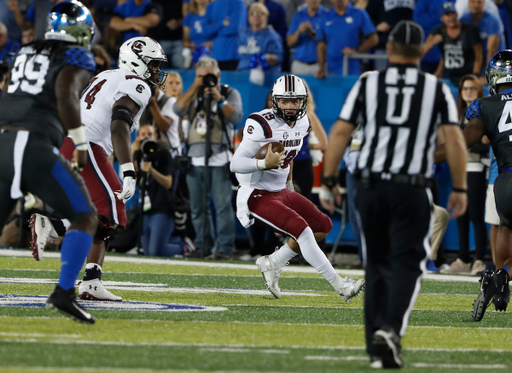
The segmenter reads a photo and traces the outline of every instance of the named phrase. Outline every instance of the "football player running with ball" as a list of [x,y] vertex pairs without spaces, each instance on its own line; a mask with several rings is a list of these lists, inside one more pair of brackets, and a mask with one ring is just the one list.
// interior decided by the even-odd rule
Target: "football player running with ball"
[[[316,242],[325,238],[332,228],[332,223],[329,217],[318,210],[313,203],[298,193],[293,192],[292,173],[293,159],[300,149],[304,138],[311,130],[310,120],[306,115],[308,93],[303,80],[294,75],[286,75],[279,78],[274,84],[272,92],[272,108],[251,114],[245,124],[242,142],[235,153],[231,163],[231,171],[235,172],[240,185],[237,196],[237,216],[243,226],[247,228],[255,222],[291,238],[288,242],[271,255],[260,257],[256,263],[264,278],[267,287],[276,299],[281,297],[278,281],[280,273],[289,260],[301,252],[303,256],[334,288],[347,302],[361,291],[364,285],[364,280],[343,279],[336,272]],[[285,147],[282,153],[273,153],[270,144],[265,159],[255,159],[261,147],[271,142],[279,142]]]

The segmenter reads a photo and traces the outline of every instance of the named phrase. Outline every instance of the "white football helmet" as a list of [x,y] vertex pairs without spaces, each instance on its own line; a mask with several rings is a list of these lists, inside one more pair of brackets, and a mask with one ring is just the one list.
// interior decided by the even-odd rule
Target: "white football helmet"
[[[275,115],[288,123],[296,121],[300,119],[306,115],[308,94],[307,89],[302,79],[292,74],[280,76],[274,84],[272,91],[272,108]],[[300,108],[296,110],[294,115],[286,115],[279,106],[278,101],[280,99],[286,99],[297,98],[301,100]]]
[[[148,66],[149,62],[156,61],[164,62],[168,60],[163,50],[159,43],[153,39],[148,37],[134,37],[124,42],[121,46],[119,52],[118,66],[136,74],[144,79],[151,84],[162,85],[165,81],[167,74],[160,71],[159,66],[157,70],[151,70]],[[155,82],[150,79],[153,74],[158,74],[158,80]]]

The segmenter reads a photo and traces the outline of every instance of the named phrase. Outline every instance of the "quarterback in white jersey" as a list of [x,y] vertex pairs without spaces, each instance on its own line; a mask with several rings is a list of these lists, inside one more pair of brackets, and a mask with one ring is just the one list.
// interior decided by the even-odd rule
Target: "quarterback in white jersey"
[[[99,225],[87,261],[84,278],[79,287],[79,296],[83,299],[106,301],[121,301],[122,298],[114,295],[104,288],[101,282],[101,272],[107,243],[110,237],[125,228],[127,219],[125,202],[131,198],[135,191],[135,172],[131,157],[131,142],[130,133],[136,126],[151,97],[153,89],[162,84],[166,74],[161,72],[159,64],[167,59],[160,45],[149,37],[135,37],[127,41],[120,47],[119,60],[119,69],[103,72],[94,77],[84,91],[81,98],[81,120],[85,127],[88,150],[88,161],[81,173],[99,216]],[[66,140],[60,150],[67,159],[73,159],[74,144]],[[114,153],[120,164],[120,170],[123,174],[123,184],[119,180],[117,174],[108,158]]]
[[[329,217],[317,209],[315,205],[303,196],[293,191],[290,172],[293,159],[301,148],[303,139],[311,130],[310,122],[306,114],[308,93],[303,80],[294,75],[284,75],[275,82],[272,92],[272,109],[251,114],[246,122],[241,143],[234,155],[231,164],[231,171],[235,172],[240,185],[237,197],[237,216],[245,228],[256,222],[292,238],[272,255],[260,257],[256,262],[265,279],[267,287],[276,298],[280,298],[280,290],[278,284],[279,274],[288,261],[300,252],[309,263],[330,282],[334,288],[347,302],[361,291],[365,280],[343,279],[337,274],[325,255],[319,247],[317,241],[325,238],[332,228],[332,223]],[[264,160],[254,159],[262,145],[275,141],[283,144],[285,150],[280,153],[273,153],[270,148]]]

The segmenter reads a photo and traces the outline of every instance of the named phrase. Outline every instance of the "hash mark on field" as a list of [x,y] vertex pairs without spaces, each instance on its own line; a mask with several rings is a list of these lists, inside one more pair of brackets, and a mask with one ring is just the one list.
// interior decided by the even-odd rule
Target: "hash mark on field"
[[411,365],[418,368],[430,368],[461,369],[504,369],[508,366],[501,364],[490,365],[476,364],[437,364],[419,363],[415,363]]
[[19,337],[32,337],[36,338],[41,337],[54,337],[73,338],[79,338],[83,337],[81,335],[71,334],[50,334],[30,333],[12,333],[0,332],[0,336]]
[[335,361],[344,360],[348,361],[365,360],[365,361],[370,359],[369,358],[364,356],[347,356],[343,357],[327,356],[305,356],[304,359],[309,360],[330,361]]
[[275,354],[288,354],[291,352],[288,350],[278,350],[272,349],[256,350],[244,348],[204,348],[200,350],[202,351],[211,352],[220,352],[241,353],[254,353]]

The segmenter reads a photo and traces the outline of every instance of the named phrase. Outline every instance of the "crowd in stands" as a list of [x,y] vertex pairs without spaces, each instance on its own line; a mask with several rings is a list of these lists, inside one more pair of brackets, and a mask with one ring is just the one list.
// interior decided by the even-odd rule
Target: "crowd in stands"
[[[485,82],[485,68],[496,51],[512,47],[511,19],[512,15],[512,1],[504,0],[195,0],[83,0],[95,18],[95,34],[92,48],[98,67],[97,72],[117,66],[118,49],[122,42],[135,36],[149,36],[160,43],[168,59],[166,70],[195,69],[200,58],[209,57],[218,62],[198,68],[220,76],[221,71],[239,71],[290,72],[301,75],[312,75],[321,80],[327,75],[360,75],[363,71],[384,69],[388,61],[370,56],[385,56],[390,31],[400,20],[413,20],[423,27],[425,44],[422,52],[421,69],[446,80],[459,89],[459,107],[462,117],[473,93],[480,97]],[[191,113],[200,83],[195,84],[185,93],[180,74],[172,70],[163,91],[153,98],[148,108],[152,119],[140,125],[151,124],[157,132],[148,134],[164,141],[173,156],[180,156],[182,145],[188,142],[193,171],[187,177],[192,200],[201,200],[203,160],[199,159],[204,150],[188,141],[188,121],[198,120]],[[471,272],[469,252],[469,222],[475,227],[477,270],[482,269],[487,237],[484,221],[486,171],[490,163],[488,145],[484,144],[472,150],[468,168],[470,208],[458,221],[461,249],[457,263],[448,273]],[[17,51],[21,45],[44,37],[47,11],[60,0],[0,0],[0,59]],[[234,252],[233,212],[230,199],[219,189],[231,187],[224,174],[225,168],[220,167],[219,175],[210,175],[216,180],[211,191],[216,209],[216,230],[225,230],[219,237],[217,255],[220,259],[232,257]],[[302,154],[293,173],[299,190],[310,197],[312,184],[312,165],[315,161],[314,151],[326,148],[326,135],[311,103],[308,108],[314,131],[305,150],[312,154]],[[235,90],[226,95],[222,91],[218,92],[217,104],[224,114],[223,120],[234,126],[242,122],[241,101],[243,97]],[[195,230],[203,230],[206,212],[198,205],[191,208]],[[167,206],[159,212],[165,214],[155,226],[160,227],[180,217]],[[143,240],[148,246],[146,252],[155,255],[159,246],[148,231]],[[207,254],[212,254],[213,237],[200,237],[195,244],[206,248]],[[176,172],[165,160],[159,168],[161,174],[172,175]],[[224,148],[225,159],[214,158],[215,166],[224,166],[230,159]],[[248,257],[252,259],[268,252],[253,250]],[[179,241],[179,245],[169,246],[170,251],[179,252],[183,242]],[[161,183],[152,185],[152,191],[167,185],[164,179]],[[180,126],[171,126],[166,118],[179,122]],[[264,240],[266,234],[257,234],[258,240]]]
[[[326,74],[341,75],[345,57],[360,53],[384,55],[389,32],[401,20],[414,20],[423,27],[426,41],[421,65],[423,70],[447,79],[456,86],[463,74],[474,73],[481,78],[488,61],[496,51],[510,46],[512,37],[510,23],[511,3],[505,0],[351,0],[102,0],[83,0],[94,16],[96,26],[94,44],[103,46],[110,55],[115,67],[118,48],[123,41],[135,36],[150,36],[161,44],[168,58],[168,69],[191,69],[201,56],[207,55],[217,60],[222,71],[261,69],[267,71],[314,75],[321,80]],[[0,0],[0,57],[17,50],[20,44],[43,38],[47,12],[53,4],[64,0]],[[364,71],[385,68],[387,61],[380,59],[365,59],[349,58],[348,74],[357,75]]]

